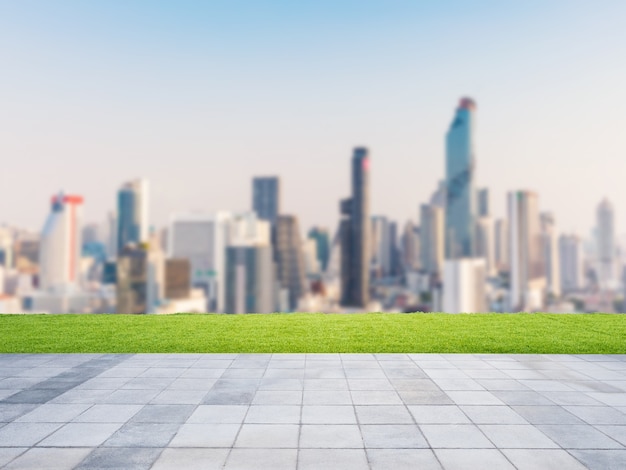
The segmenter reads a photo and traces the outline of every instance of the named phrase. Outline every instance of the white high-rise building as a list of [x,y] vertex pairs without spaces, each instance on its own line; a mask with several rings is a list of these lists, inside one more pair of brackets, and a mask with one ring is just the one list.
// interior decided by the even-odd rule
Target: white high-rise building
[[444,213],[444,209],[436,205],[422,204],[420,212],[420,236],[421,268],[430,274],[441,275],[443,269],[444,251],[444,226],[445,222]]
[[477,222],[476,245],[476,257],[484,258],[486,262],[486,271],[488,277],[494,276],[497,272],[495,258],[495,237],[493,220],[488,216],[483,216],[478,218]]
[[53,197],[51,203],[51,211],[41,232],[40,249],[40,269],[39,274],[40,288],[46,291],[64,289],[77,286],[79,279],[82,244],[81,240],[82,234],[82,215],[83,197],[73,195],[66,195],[62,194]]
[[458,258],[451,260],[446,260],[444,264],[443,283],[443,311],[447,313],[474,313],[487,312],[486,275],[486,262],[484,258]]
[[581,239],[575,235],[560,235],[559,240],[560,270],[561,272],[561,287],[563,292],[575,292],[581,290],[584,286],[583,249],[583,245]]
[[193,286],[203,288],[207,295],[207,309],[211,312],[222,312],[225,304],[224,298],[225,294],[224,271],[226,264],[226,250],[228,246],[252,243],[259,244],[270,244],[270,222],[260,220],[254,212],[245,212],[238,214],[222,211],[211,214],[193,214],[176,215],[171,218],[168,236],[168,257],[189,259],[191,264],[191,282]]
[[372,234],[372,256],[371,267],[378,277],[383,277],[388,276],[391,270],[392,250],[392,245],[390,237],[389,226],[387,218],[383,216],[371,216]]
[[616,251],[615,236],[614,213],[612,204],[605,198],[598,206],[596,214],[597,251],[598,263],[598,280],[602,289],[605,290],[613,286],[615,278],[615,259]]
[[317,243],[315,239],[308,238],[303,241],[302,249],[304,260],[305,271],[308,276],[312,276],[320,274],[321,270],[320,263],[317,256]]
[[504,219],[498,219],[495,223],[495,257],[496,267],[498,271],[509,271],[510,267],[509,258],[509,240],[508,221]]
[[546,283],[539,215],[537,194],[529,191],[513,191],[508,194],[509,242],[511,274],[510,279],[510,311],[533,311],[541,309],[544,305],[544,300]]
[[541,213],[541,232],[543,255],[545,264],[546,284],[546,293],[556,298],[560,297],[561,291],[559,252],[557,230],[555,224],[554,216],[550,213]]

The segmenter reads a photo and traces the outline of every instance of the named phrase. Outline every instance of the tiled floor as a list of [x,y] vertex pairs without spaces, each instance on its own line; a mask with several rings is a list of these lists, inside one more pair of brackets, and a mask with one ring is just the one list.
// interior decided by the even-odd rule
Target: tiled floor
[[76,355],[0,355],[0,468],[5,469],[342,469],[584,469],[626,469],[626,356],[374,354],[198,354]]

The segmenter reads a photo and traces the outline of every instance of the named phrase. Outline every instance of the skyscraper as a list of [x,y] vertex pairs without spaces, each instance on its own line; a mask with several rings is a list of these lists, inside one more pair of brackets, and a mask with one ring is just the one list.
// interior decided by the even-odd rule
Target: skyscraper
[[405,225],[401,240],[402,263],[404,271],[414,271],[420,269],[420,230],[411,221],[407,221]]
[[371,224],[370,219],[369,196],[369,157],[367,148],[358,147],[354,149],[351,174],[352,186],[352,197],[341,202],[341,212],[342,218],[340,227],[341,233],[341,305],[347,307],[355,307],[366,308],[369,303],[369,281]]
[[445,218],[446,258],[471,257],[475,254],[475,227],[477,212],[476,196],[474,178],[474,169],[475,163],[473,133],[476,106],[473,100],[468,98],[462,98],[459,105],[446,137],[446,178],[447,192]]
[[612,204],[605,198],[598,206],[596,214],[597,251],[598,261],[598,270],[600,287],[604,290],[610,287],[614,280],[615,246],[614,212]]
[[496,274],[495,251],[495,246],[494,227],[492,218],[488,216],[482,216],[477,219],[476,228],[476,257],[485,259],[487,276],[492,276]]
[[508,193],[509,243],[511,272],[510,281],[510,307],[512,311],[531,311],[543,308],[546,283],[544,255],[542,248],[542,244],[537,194],[529,191],[514,191]]
[[248,245],[228,246],[226,253],[225,281],[226,285],[225,304],[225,313],[270,313],[274,311],[274,271],[272,249],[271,245],[250,244]]
[[463,258],[461,259],[447,260],[444,262],[443,285],[443,311],[447,313],[478,313],[487,311],[486,292],[486,261],[482,258]]
[[317,227],[313,227],[309,232],[308,237],[315,240],[316,244],[316,248],[317,258],[319,262],[322,271],[326,271],[329,259],[330,253],[330,239],[329,235],[328,230]]
[[391,246],[389,222],[385,216],[371,216],[371,228],[372,232],[371,239],[371,267],[372,275],[377,278],[385,277],[390,274],[391,262]]
[[478,206],[478,217],[486,217],[490,216],[489,192],[489,188],[481,188],[477,190]]
[[584,287],[583,250],[582,243],[579,237],[575,235],[561,235],[559,238],[559,250],[561,281],[561,287],[563,292],[568,293],[578,291]]
[[147,242],[149,237],[148,212],[148,182],[143,179],[138,179],[124,184],[120,189],[118,193],[117,232],[117,242],[118,254],[122,251],[123,247],[130,243],[138,244]]
[[51,212],[47,219],[41,234],[40,251],[40,288],[46,290],[65,287],[77,284],[82,249],[81,234],[82,210],[83,200],[82,196],[66,195],[61,194],[53,197],[51,203]]
[[225,284],[224,279],[226,248],[231,245],[252,242],[270,243],[270,233],[269,222],[259,220],[254,212],[247,212],[235,214],[225,211],[220,211],[212,214],[195,213],[178,215],[172,217],[168,234],[168,256],[174,258],[189,259],[191,264],[191,280],[193,287],[201,288],[205,291],[207,299],[207,312],[221,312],[224,307]]
[[253,209],[261,220],[267,220],[274,226],[280,213],[280,181],[279,177],[274,176],[272,177],[255,177],[253,180],[253,190],[252,205]]
[[497,270],[500,272],[509,270],[509,244],[508,221],[505,219],[497,219],[495,225],[495,261]]
[[546,282],[547,294],[557,298],[560,296],[561,288],[559,254],[558,237],[554,216],[550,213],[541,213],[541,230],[542,248],[545,265]]
[[282,289],[287,289],[289,299],[288,304],[291,311],[297,309],[298,301],[307,291],[304,257],[302,249],[302,243],[297,216],[290,215],[280,215],[277,220],[274,233],[275,238],[273,245],[276,250],[275,258],[277,265],[277,279]]
[[443,268],[444,256],[444,209],[438,206],[430,204],[422,204],[420,210],[420,236],[421,268],[430,275],[441,276]]

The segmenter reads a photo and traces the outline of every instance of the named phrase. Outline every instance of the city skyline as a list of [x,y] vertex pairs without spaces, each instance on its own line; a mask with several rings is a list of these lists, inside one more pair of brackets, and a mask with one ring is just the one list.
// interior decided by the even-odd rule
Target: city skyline
[[626,44],[619,21],[626,9],[620,1],[592,5],[574,1],[509,5],[483,1],[469,6],[451,0],[440,6],[361,2],[358,9],[350,1],[288,8],[272,1],[261,11],[249,4],[235,15],[235,7],[191,4],[175,13],[164,4],[139,2],[130,7],[118,2],[95,5],[8,2],[0,7],[0,43],[12,46],[0,49],[7,71],[0,79],[0,96],[4,104],[0,117],[0,153],[8,160],[10,173],[3,173],[0,196],[7,201],[16,193],[20,199],[4,208],[0,220],[38,231],[47,209],[43,201],[60,189],[85,196],[85,221],[99,223],[116,204],[112,195],[121,182],[142,176],[151,182],[151,222],[165,227],[170,213],[189,211],[247,210],[251,196],[248,182],[255,175],[275,174],[283,181],[284,212],[298,214],[302,228],[320,225],[333,230],[339,225],[335,202],[345,193],[349,171],[340,163],[353,146],[367,146],[373,154],[371,211],[399,221],[417,220],[419,208],[444,177],[444,134],[458,98],[469,95],[479,104],[476,128],[477,187],[490,187],[493,216],[506,216],[506,191],[524,187],[541,194],[541,209],[555,213],[558,229],[588,237],[597,202],[606,197],[615,204],[617,233],[626,232],[626,223],[618,213],[626,194],[620,176],[626,170],[619,104],[625,96],[626,66],[614,60]]

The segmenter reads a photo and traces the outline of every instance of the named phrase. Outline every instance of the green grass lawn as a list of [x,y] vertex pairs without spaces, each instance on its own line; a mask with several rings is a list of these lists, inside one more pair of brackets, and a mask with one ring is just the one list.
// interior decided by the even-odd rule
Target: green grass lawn
[[272,353],[303,352],[382,352],[409,353],[505,353],[626,354],[626,316],[603,314],[569,315],[547,314],[353,314],[349,315],[301,314],[239,315],[181,315],[162,316],[140,315],[0,315],[0,353],[92,353],[223,352]]

